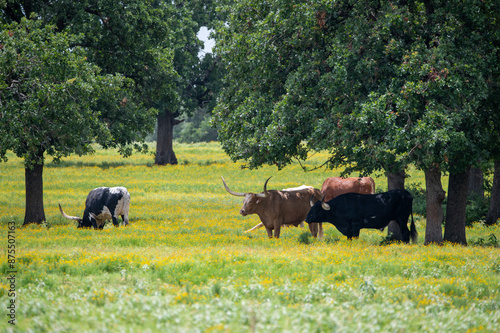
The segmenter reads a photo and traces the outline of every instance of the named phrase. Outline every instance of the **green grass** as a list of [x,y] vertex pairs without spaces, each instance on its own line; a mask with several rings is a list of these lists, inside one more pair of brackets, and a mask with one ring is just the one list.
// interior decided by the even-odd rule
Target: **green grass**
[[[264,180],[273,175],[268,187],[278,189],[306,184],[320,187],[325,178],[338,175],[340,170],[318,170],[305,174],[297,164],[278,171],[271,166],[256,170],[242,169],[240,164],[231,162],[216,143],[205,144],[175,145],[179,166],[152,166],[152,156],[136,155],[124,160],[114,151],[97,150],[94,156],[69,158],[57,166],[48,159],[44,172],[44,199],[47,224],[20,228],[24,214],[24,173],[22,162],[11,155],[8,163],[0,164],[0,221],[4,250],[7,246],[7,222],[16,221],[16,284],[17,300],[15,332],[290,332],[500,332],[500,274],[499,225],[487,228],[478,223],[467,229],[468,247],[446,244],[442,246],[423,246],[426,219],[416,216],[419,245],[383,244],[385,233],[375,230],[362,230],[359,240],[348,241],[331,225],[325,225],[325,240],[320,242],[304,235],[304,228],[289,228],[282,230],[280,239],[269,240],[263,228],[248,234],[243,232],[259,222],[256,215],[243,217],[238,214],[243,199],[225,193],[220,178],[221,174],[233,190],[240,192],[261,192]],[[82,215],[86,194],[96,186],[126,186],[131,194],[130,226],[116,228],[109,224],[101,231],[76,229],[74,224],[60,216],[57,206],[59,202],[69,215]],[[10,300],[8,280],[0,281],[0,302],[5,309]],[[0,332],[14,332],[5,314],[0,322]],[[424,175],[412,169],[410,181],[422,185]],[[381,175],[373,175],[379,190],[387,189],[386,179]],[[5,251],[0,266],[4,277],[10,269]],[[323,155],[317,154],[307,163],[308,168],[321,164]]]

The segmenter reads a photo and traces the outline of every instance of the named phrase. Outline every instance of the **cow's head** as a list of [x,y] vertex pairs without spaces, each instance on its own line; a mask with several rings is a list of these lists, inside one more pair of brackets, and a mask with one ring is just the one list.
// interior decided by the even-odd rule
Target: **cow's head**
[[240,193],[232,191],[227,185],[223,177],[221,176],[226,191],[232,195],[237,196],[241,196],[245,197],[242,208],[240,210],[240,214],[243,216],[258,213],[260,204],[268,195],[267,188],[267,184],[271,176],[267,179],[264,185],[264,189],[263,193]]
[[[61,205],[59,203],[59,209],[63,217],[68,218],[66,219],[74,220],[78,222],[78,228],[87,228],[92,227],[91,217],[95,219],[95,215],[91,213],[89,215],[86,210],[84,213],[84,217],[83,219],[75,216],[70,216],[65,213],[62,209]],[[89,216],[86,218],[85,220],[85,216]]]
[[330,209],[330,205],[324,202],[325,195],[323,195],[322,199],[317,201],[318,202],[313,203],[314,194],[312,194],[310,200],[310,204],[311,208],[306,217],[305,222],[310,223],[318,223],[325,222],[327,217],[329,213],[328,212]]

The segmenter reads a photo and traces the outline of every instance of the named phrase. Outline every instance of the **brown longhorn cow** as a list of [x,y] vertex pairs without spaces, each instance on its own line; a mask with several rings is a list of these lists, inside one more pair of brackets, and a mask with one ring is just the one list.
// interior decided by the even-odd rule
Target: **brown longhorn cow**
[[[271,176],[267,179],[264,185],[264,191],[261,193],[240,193],[232,191],[227,185],[223,177],[221,177],[226,191],[232,195],[237,196],[241,196],[245,198],[240,213],[243,216],[254,214],[258,215],[268,234],[269,238],[273,238],[273,229],[275,238],[279,238],[281,227],[290,225],[297,226],[304,221],[310,209],[309,199],[312,196],[320,200],[322,196],[319,189],[308,187],[296,190],[267,190],[267,184]],[[309,228],[313,237],[322,236],[322,231],[321,224],[314,224],[309,224]],[[258,224],[254,229],[259,227]]]

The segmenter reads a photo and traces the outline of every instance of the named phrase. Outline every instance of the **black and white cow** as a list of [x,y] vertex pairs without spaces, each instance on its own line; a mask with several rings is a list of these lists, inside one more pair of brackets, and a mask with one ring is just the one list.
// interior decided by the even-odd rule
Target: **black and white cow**
[[120,216],[122,217],[123,225],[128,225],[128,217],[130,202],[130,195],[125,187],[99,187],[89,192],[86,200],[84,213],[82,218],[66,215],[59,204],[59,208],[61,213],[65,218],[78,221],[78,228],[85,227],[91,227],[102,229],[104,226],[106,220],[111,220],[115,226],[119,225],[117,218]]
[[[364,228],[380,229],[385,227],[392,221],[396,221],[400,228],[403,241],[409,244],[410,236],[414,244],[417,242],[417,233],[413,219],[412,208],[413,197],[407,190],[392,190],[387,192],[376,194],[368,194],[348,193],[340,195],[330,200],[326,204],[323,200],[313,203],[312,197],[310,201],[311,208],[305,220],[308,223],[315,223],[328,222],[332,224],[344,235],[349,239],[359,236],[360,230]],[[407,225],[410,214],[412,217],[411,225],[409,231]]]

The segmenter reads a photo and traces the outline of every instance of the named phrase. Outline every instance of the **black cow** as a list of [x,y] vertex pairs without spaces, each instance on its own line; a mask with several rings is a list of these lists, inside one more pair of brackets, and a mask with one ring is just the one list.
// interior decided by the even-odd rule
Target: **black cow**
[[102,229],[104,226],[106,220],[112,220],[115,226],[119,225],[117,218],[121,215],[124,225],[128,225],[128,217],[130,202],[130,195],[125,187],[100,187],[90,191],[86,200],[84,213],[82,218],[66,215],[59,204],[59,208],[62,215],[66,218],[78,221],[78,228],[85,227],[91,227]]
[[[386,227],[393,219],[399,226],[402,234],[402,238],[405,243],[409,243],[410,237],[415,244],[417,240],[417,233],[413,219],[412,208],[413,197],[407,190],[392,190],[384,193],[372,194],[347,193],[338,196],[325,203],[321,200],[313,203],[311,198],[310,202],[311,208],[305,220],[308,223],[314,223],[327,222],[331,223],[344,235],[349,239],[354,237],[358,237],[361,229],[366,228],[380,229]],[[407,226],[410,213],[412,217],[410,231]]]

